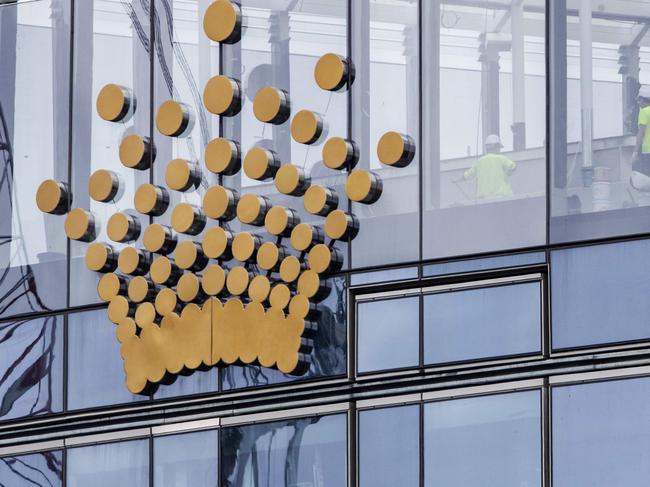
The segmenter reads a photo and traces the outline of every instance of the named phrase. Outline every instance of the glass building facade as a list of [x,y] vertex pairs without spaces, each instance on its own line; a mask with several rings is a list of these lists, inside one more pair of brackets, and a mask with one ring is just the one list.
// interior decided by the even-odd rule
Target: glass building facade
[[[203,19],[213,0],[0,0],[0,486],[110,486],[331,487],[410,486],[599,487],[646,485],[650,472],[650,171],[650,141],[646,152],[644,110],[650,103],[650,5],[632,0],[238,0],[242,14],[240,43],[215,43],[204,34]],[[106,220],[116,211],[124,211],[142,224],[170,224],[169,212],[151,218],[132,209],[135,190],[143,183],[165,184],[165,164],[178,157],[198,162],[205,182],[188,194],[169,191],[172,202],[200,205],[208,186],[218,184],[267,197],[275,206],[289,200],[269,182],[205,171],[205,147],[220,135],[239,141],[242,151],[264,146],[341,195],[339,206],[359,219],[358,236],[335,244],[343,258],[342,268],[328,276],[329,295],[320,304],[309,371],[298,377],[256,365],[238,364],[181,374],[143,395],[128,392],[117,332],[96,292],[98,276],[84,265],[85,244],[66,238],[61,217],[39,212],[34,197],[44,178],[67,183],[76,204],[91,210],[102,223],[98,240],[107,240]],[[345,175],[324,165],[321,145],[302,145],[291,138],[291,118],[300,109],[316,110],[326,121],[327,137],[347,137],[358,146],[358,168],[373,171],[383,182],[382,197],[372,206],[346,199]],[[242,110],[232,118],[215,116],[202,104],[204,85],[218,73],[241,80]],[[108,82],[130,87],[138,108],[126,123],[108,124],[97,115],[95,99]],[[269,84],[290,94],[293,113],[284,124],[262,124],[253,113],[254,94]],[[328,93],[314,84],[314,66],[325,53],[341,54],[355,69],[349,88]],[[182,139],[163,136],[155,126],[157,109],[169,98],[184,102],[196,116],[190,134]],[[414,160],[405,169],[381,165],[375,147],[387,130],[409,135],[416,147]],[[147,135],[156,147],[156,160],[147,171],[128,171],[117,157],[121,139],[131,134]],[[124,194],[107,206],[89,196],[88,177],[99,168],[119,173]],[[298,207],[302,222],[323,221]]]

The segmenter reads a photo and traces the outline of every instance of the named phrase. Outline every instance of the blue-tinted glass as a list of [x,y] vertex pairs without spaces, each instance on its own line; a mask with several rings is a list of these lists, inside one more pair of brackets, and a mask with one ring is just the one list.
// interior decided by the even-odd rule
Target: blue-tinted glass
[[545,262],[545,252],[534,252],[532,253],[527,253],[501,256],[482,259],[475,259],[437,264],[426,266],[423,269],[423,276],[432,276],[479,271],[537,264],[541,264]]
[[218,368],[212,368],[206,371],[197,370],[193,371],[191,375],[187,376],[181,375],[176,376],[173,383],[169,384],[160,384],[154,395],[154,399],[159,399],[213,392],[218,391],[219,387]]
[[35,198],[37,189],[43,180],[53,178],[62,182],[68,182],[69,61],[70,0],[63,0],[55,2],[28,2],[0,7],[0,127],[0,317],[63,308],[66,303],[66,240],[61,216],[44,214],[37,208]]
[[62,485],[62,451],[48,451],[33,454],[0,458],[0,485],[9,487],[30,486],[57,487]]
[[530,282],[521,284],[447,292],[425,296],[424,301],[424,348],[425,364],[440,363],[534,352],[541,350],[541,291],[539,282]]
[[215,430],[154,438],[154,487],[217,487],[218,479],[217,457],[218,453],[218,434]]
[[650,241],[644,240],[607,245],[592,246],[552,252],[551,263],[552,316],[553,332],[553,348],[562,348],[650,338],[650,301],[648,297],[650,290]]
[[73,448],[67,449],[66,472],[66,487],[114,487],[118,486],[139,487],[147,487],[149,483],[149,451],[148,440],[130,441]]
[[524,392],[436,402],[425,405],[424,420],[425,486],[465,487],[470,486],[529,487],[541,486],[542,445],[541,440],[541,404],[539,391]]
[[289,376],[278,371],[257,366],[231,366],[223,369],[223,381],[222,385],[225,390],[230,389],[269,385],[305,379],[345,374],[347,365],[347,299],[346,280],[344,276],[328,279],[332,289],[329,295],[319,306],[322,310],[318,325],[318,330],[314,338],[314,346],[311,357],[312,363],[310,370],[303,376]]
[[419,297],[403,298],[359,303],[357,309],[358,359],[358,371],[363,372],[406,367],[419,365]]
[[220,438],[221,451],[220,470],[221,486],[300,486],[339,487],[347,485],[347,470],[346,415],[341,415],[309,418],[221,429]]
[[404,280],[418,278],[418,269],[415,267],[410,267],[408,268],[402,268],[355,274],[351,274],[351,285],[359,285]]
[[127,389],[119,342],[115,336],[116,326],[107,319],[106,308],[87,312],[70,314],[68,322],[68,409],[79,409],[144,400],[145,396],[131,394]]
[[646,485],[650,474],[650,410],[647,405],[650,394],[650,379],[642,378],[553,388],[552,399],[553,485],[557,487],[572,487],[580,485],[595,487],[625,486],[633,487]]
[[62,411],[63,404],[63,317],[51,316],[46,318],[0,323],[0,421],[23,416],[30,416]]
[[382,485],[390,486],[411,487],[419,486],[419,470],[420,435],[419,405],[371,410],[359,412],[359,487],[374,487]]

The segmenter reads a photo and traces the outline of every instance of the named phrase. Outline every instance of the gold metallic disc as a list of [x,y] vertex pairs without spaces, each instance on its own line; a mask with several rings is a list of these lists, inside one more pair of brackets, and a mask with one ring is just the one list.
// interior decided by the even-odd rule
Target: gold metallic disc
[[226,283],[227,288],[230,294],[235,295],[239,295],[243,294],[246,290],[249,284],[250,278],[250,274],[245,268],[240,266],[236,266],[230,270],[227,276]]
[[117,256],[114,250],[110,245],[103,243],[96,242],[89,245],[87,249],[86,248],[85,261],[86,267],[92,271],[99,272],[111,272],[117,268]]
[[145,274],[148,270],[150,263],[148,256],[138,249],[131,246],[127,246],[121,250],[118,259],[118,268],[122,273],[131,275],[140,274]]
[[96,236],[95,219],[93,214],[81,208],[74,208],[67,214],[64,225],[64,229],[67,237],[73,240],[86,241],[88,242],[94,240]]
[[241,169],[241,149],[237,142],[221,137],[214,139],[208,143],[204,153],[205,164],[208,170],[216,174],[229,175],[234,175]]
[[165,179],[167,186],[171,189],[182,192],[197,189],[201,180],[201,175],[199,166],[192,162],[182,159],[173,159],[167,166],[165,174]]
[[126,318],[117,324],[116,331],[116,337],[119,343],[123,343],[137,335],[137,329],[136,322],[130,318]]
[[188,203],[180,203],[174,207],[171,217],[172,226],[176,232],[192,235],[197,235],[202,231],[206,224],[205,216],[200,209]]
[[158,318],[154,304],[149,302],[145,302],[138,305],[136,309],[135,316],[135,323],[141,328],[154,324]]
[[241,262],[246,262],[254,257],[256,251],[259,247],[259,237],[255,236],[248,232],[241,232],[235,235],[232,245],[232,253],[235,259]]
[[186,302],[190,302],[194,300],[198,297],[201,290],[199,278],[193,273],[186,273],[181,276],[178,282],[177,289],[178,296],[182,301]]
[[115,324],[117,324],[128,317],[132,310],[132,307],[127,298],[123,296],[116,296],[110,300],[107,312],[109,320]]
[[144,248],[153,253],[169,254],[175,249],[177,240],[175,234],[173,234],[170,228],[154,222],[145,229],[143,237]]
[[179,272],[175,265],[168,257],[162,256],[158,256],[153,261],[150,268],[150,276],[153,282],[161,285],[169,283],[173,278],[174,274]]
[[64,184],[52,179],[49,179],[42,182],[37,189],[36,198],[37,207],[41,211],[45,213],[61,215],[66,213],[69,205],[68,196],[67,185]]
[[160,105],[156,118],[156,125],[159,132],[164,135],[174,137],[180,136],[184,134],[189,126],[191,117],[189,107],[183,103],[173,100],[169,100]]
[[165,316],[177,310],[178,301],[176,293],[172,289],[168,288],[164,288],[158,292],[154,302],[156,310],[161,316]]
[[242,196],[237,205],[237,217],[242,223],[259,226],[263,224],[268,208],[268,202],[261,196],[249,193]]
[[274,206],[267,212],[265,219],[265,226],[269,233],[276,236],[285,235],[289,235],[296,223],[297,219],[292,210],[281,206]]
[[114,297],[125,292],[126,288],[126,280],[114,273],[108,273],[103,275],[100,279],[97,287],[98,295],[102,301],[109,302]]
[[275,185],[279,192],[283,194],[297,196],[302,196],[309,186],[309,181],[302,168],[292,164],[285,164],[280,167],[275,176]]
[[238,201],[237,194],[231,189],[216,185],[209,188],[205,193],[203,199],[203,209],[206,216],[212,219],[226,221],[232,220],[236,215],[236,208]]
[[279,309],[285,309],[288,305],[291,299],[291,293],[288,287],[284,284],[275,284],[272,289],[269,297],[269,301],[271,305],[271,307]]
[[377,175],[372,172],[364,170],[353,170],[349,175],[346,182],[346,193],[349,199],[353,201],[367,204],[371,204],[377,201],[381,195],[382,191],[382,184]]
[[323,162],[325,166],[331,169],[338,170],[349,169],[355,165],[356,165],[358,158],[358,151],[354,143],[341,137],[333,137],[328,139],[323,146],[322,153]]
[[177,266],[181,269],[185,270],[190,269],[197,271],[202,269],[207,264],[207,260],[204,255],[200,244],[190,240],[184,240],[178,244],[174,254]]
[[294,248],[295,249],[301,252],[308,250],[314,243],[322,243],[322,231],[320,231],[308,223],[301,223],[294,228],[291,234],[291,243]]
[[141,276],[136,276],[129,282],[128,289],[128,295],[129,299],[135,303],[139,303],[145,300],[150,293],[152,289],[149,281],[145,277]]
[[325,221],[325,232],[328,237],[334,240],[345,239],[349,237],[353,239],[356,235],[358,230],[358,224],[354,218],[341,210],[335,210],[328,215]]
[[243,165],[245,174],[252,179],[262,181],[275,176],[280,166],[279,162],[273,152],[258,146],[249,150],[245,156]]
[[94,172],[90,177],[88,183],[88,192],[90,197],[96,201],[101,202],[108,202],[114,200],[118,194],[120,189],[120,181],[118,175],[111,171],[101,169]]
[[134,107],[134,99],[132,99],[132,93],[126,88],[116,84],[106,84],[100,91],[96,100],[96,109],[99,116],[106,121],[115,122],[122,121],[126,119]]
[[336,91],[342,88],[347,83],[349,70],[346,59],[334,53],[329,53],[322,56],[316,64],[314,74],[316,82],[321,89],[329,91]]
[[204,272],[202,278],[202,288],[205,293],[210,296],[216,296],[223,292],[226,281],[226,271],[219,265],[214,264],[207,267]]
[[255,96],[253,104],[253,111],[256,118],[260,121],[265,123],[280,124],[284,123],[288,119],[290,112],[290,104],[288,96],[284,91],[274,87],[266,86],[258,91]]
[[338,205],[338,197],[332,189],[319,185],[311,185],[305,194],[303,202],[305,210],[311,214],[323,216],[327,216],[331,211],[335,210]]
[[387,165],[398,167],[405,167],[413,160],[415,153],[415,145],[411,137],[394,131],[389,131],[380,138],[377,148],[377,154],[380,161]]
[[206,84],[203,95],[203,101],[206,108],[211,113],[222,116],[231,116],[235,115],[240,111],[241,105],[241,91],[239,82],[224,75],[220,75],[210,78]]
[[212,227],[206,231],[203,237],[202,244],[203,250],[206,256],[212,259],[225,258],[229,258],[233,238],[232,233],[220,227]]
[[323,118],[318,114],[309,110],[300,110],[294,117],[291,124],[291,135],[296,142],[303,144],[312,144],[316,142],[322,134],[323,128]]
[[125,167],[132,169],[146,169],[150,166],[149,155],[149,147],[150,143],[148,137],[143,137],[136,134],[130,134],[123,138],[119,147],[119,156],[120,160]]
[[147,183],[146,183],[139,186],[134,195],[134,205],[137,211],[142,214],[154,216],[160,216],[166,211],[169,205],[169,195],[166,189],[162,187]]
[[141,227],[139,221],[131,215],[123,213],[115,213],[109,218],[107,226],[107,234],[111,240],[122,243],[137,240],[140,234]]
[[281,250],[275,243],[271,242],[264,242],[260,247],[257,253],[256,259],[259,267],[267,271],[275,269],[279,263],[281,256]]
[[216,0],[206,8],[203,20],[203,28],[205,33],[208,38],[216,42],[225,43],[235,43],[240,40],[241,32],[241,9],[237,4],[229,0]]
[[302,319],[306,318],[309,313],[310,309],[310,301],[306,296],[301,294],[297,294],[291,298],[289,305],[289,314],[296,317]]
[[300,275],[297,286],[299,294],[306,296],[308,298],[312,298],[316,296],[321,286],[321,281],[319,275],[315,271],[311,270],[307,270]]
[[265,276],[258,275],[252,279],[248,289],[248,293],[251,301],[261,303],[265,302],[268,298],[271,290],[271,285],[269,279]]
[[284,282],[291,283],[297,280],[302,270],[301,264],[300,260],[296,257],[292,255],[285,258],[282,262],[280,266],[280,276]]
[[318,244],[309,251],[308,258],[308,264],[310,269],[320,274],[326,272],[330,268],[332,261],[332,250],[324,244]]

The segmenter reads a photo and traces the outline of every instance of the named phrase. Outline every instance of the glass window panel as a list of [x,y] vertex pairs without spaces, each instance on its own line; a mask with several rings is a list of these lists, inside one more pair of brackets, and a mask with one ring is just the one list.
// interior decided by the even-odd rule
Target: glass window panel
[[423,6],[423,107],[431,107],[424,111],[423,130],[428,136],[424,154],[423,203],[423,258],[432,258],[526,247],[546,243],[546,166],[545,19],[544,4],[536,0],[485,3],[477,0],[471,0],[462,4],[427,2]]
[[505,487],[534,487],[542,485],[541,400],[539,390],[444,401],[424,404],[424,442],[425,486],[465,487],[472,485],[487,485]]
[[409,267],[407,268],[403,268],[369,272],[365,273],[353,274],[351,276],[351,285],[358,285],[405,280],[418,278],[418,267]]
[[514,254],[481,259],[475,259],[443,263],[424,266],[423,271],[423,276],[433,276],[497,269],[509,267],[514,267],[545,263],[546,259],[544,252],[535,252],[533,253]]
[[0,484],[7,487],[29,485],[37,486],[58,487],[62,486],[62,472],[63,468],[61,451],[49,451],[32,454],[17,456],[0,457]]
[[551,278],[553,331],[552,335],[554,349],[650,338],[650,302],[647,298],[650,287],[650,263],[647,257],[650,250],[650,240],[641,240],[614,244],[583,247],[553,252],[551,258]]
[[154,394],[154,399],[161,399],[182,396],[214,392],[218,391],[219,387],[219,372],[218,368],[213,368],[205,371],[195,370],[190,376],[179,375],[174,378],[174,382],[170,384],[160,384]]
[[359,487],[375,487],[381,485],[398,485],[402,487],[419,487],[420,467],[420,409],[418,405],[360,411],[359,416]]
[[568,0],[554,4],[555,36],[553,71],[555,96],[554,111],[551,241],[564,242],[647,232],[650,200],[650,131],[646,118],[650,110],[650,69],[650,40],[646,28],[648,17],[645,5],[633,2],[609,5],[603,10],[602,3],[595,0]]
[[317,485],[321,487],[339,487],[347,485],[347,422],[344,414],[330,416],[296,419],[271,423],[242,426],[222,429],[220,436],[221,459],[220,464],[220,472],[221,485],[259,485],[288,486]]
[[[419,254],[419,143],[419,61],[418,0],[362,0],[351,3],[354,34],[353,55],[357,76],[352,87],[352,138],[359,144],[360,160],[357,167],[375,172],[383,182],[382,196],[374,205],[354,203],[351,208],[360,221],[360,230],[352,245],[352,266],[357,267],[418,260]],[[389,131],[395,131],[411,136],[416,144],[416,157],[407,168],[393,168],[380,163],[377,154],[377,144],[382,135]]]
[[419,365],[419,296],[404,298],[362,302],[357,305],[357,322],[358,372],[366,372],[414,366]]
[[131,394],[126,387],[125,374],[120,349],[120,345],[115,335],[116,326],[107,319],[106,308],[92,311],[70,314],[68,320],[68,408],[73,410],[145,400],[146,396]]
[[216,487],[218,483],[217,455],[218,451],[218,432],[210,430],[193,433],[160,437],[155,438],[153,446],[154,456],[154,487]]
[[43,318],[0,323],[0,421],[18,417],[61,412],[63,405],[63,318],[59,316],[51,316]]
[[68,179],[69,63],[70,2],[65,0],[53,2],[35,2],[3,6],[0,10],[0,135],[0,291],[0,317],[32,312],[63,308],[66,303],[66,241],[61,216],[43,214],[36,206],[35,196],[38,187],[44,179],[52,178],[65,183]]
[[553,485],[557,487],[588,485],[592,487],[619,486],[641,486],[646,484],[650,474],[650,412],[647,399],[650,392],[650,379],[643,378],[557,387],[552,390],[552,431]]
[[536,281],[525,283],[494,287],[446,292],[424,296],[424,350],[425,364],[440,363],[534,352],[541,350],[541,292],[540,283]]
[[[97,240],[111,243],[118,250],[126,245],[110,241],[106,233],[107,221],[113,213],[124,211],[137,217],[144,228],[149,221],[134,210],[133,198],[135,191],[140,184],[149,182],[150,176],[149,171],[131,170],[123,166],[119,157],[119,147],[123,138],[133,134],[150,137],[150,42],[149,3],[135,0],[128,0],[119,2],[103,2],[97,1],[75,2],[74,69],[73,151],[73,180],[74,206],[89,209],[96,215],[101,227]],[[133,117],[123,122],[108,122],[99,117],[96,108],[97,94],[108,83],[114,83],[130,89],[138,102]],[[71,305],[80,305],[100,302],[95,288],[100,274],[88,271],[83,258],[88,244],[72,241],[71,246],[71,275],[75,276],[71,283]],[[120,198],[112,203],[102,203],[91,200],[88,194],[88,177],[99,168],[117,172],[122,178],[121,184],[124,190]]]
[[147,487],[149,483],[149,450],[148,439],[96,445],[68,449],[66,463],[66,487],[86,487],[90,485],[94,487],[114,487],[118,485],[127,485],[131,487]]
[[310,370],[304,376],[292,376],[283,374],[278,371],[257,366],[230,366],[222,370],[222,386],[224,390],[268,385],[289,382],[304,379],[342,375],[346,373],[347,367],[347,292],[345,275],[328,279],[332,290],[328,297],[319,305],[321,312],[317,332],[314,338],[314,346],[311,358],[312,362]]

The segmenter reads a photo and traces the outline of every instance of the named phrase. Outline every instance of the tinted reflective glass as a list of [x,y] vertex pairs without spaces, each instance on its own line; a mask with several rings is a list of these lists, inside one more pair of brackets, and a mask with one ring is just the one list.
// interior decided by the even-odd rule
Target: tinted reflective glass
[[124,368],[120,352],[120,345],[115,335],[115,325],[108,320],[105,308],[93,311],[70,314],[68,320],[68,409],[78,409],[145,400],[145,396],[131,394],[126,387]]
[[475,259],[437,264],[426,266],[423,267],[423,276],[432,276],[496,269],[521,266],[544,263],[546,259],[544,252],[535,252],[501,256],[481,259]]
[[418,275],[418,271],[417,267],[411,267],[407,268],[402,268],[355,274],[351,274],[351,285],[358,285],[402,280],[411,279],[415,279]]
[[338,487],[345,486],[347,481],[346,440],[346,415],[336,415],[332,416],[308,418],[222,429],[220,435],[221,450],[220,477],[222,486],[249,485],[289,486],[308,485],[318,485],[324,487]]
[[30,2],[0,8],[0,186],[0,303],[0,316],[63,308],[66,300],[66,240],[61,216],[43,214],[36,206],[35,196],[38,187],[44,179],[53,178],[62,182],[68,182],[69,59],[70,1]]
[[27,455],[6,457],[0,458],[0,484],[7,486],[21,486],[26,485],[54,487],[62,486],[62,472],[63,468],[61,451],[50,451]]
[[357,343],[358,350],[357,367],[359,372],[365,372],[413,366],[419,365],[419,297],[402,298],[378,301],[371,301],[359,303],[357,307]]
[[534,352],[541,350],[541,291],[539,281],[503,286],[446,292],[424,296],[424,346],[425,363],[439,363],[505,355],[510,355]]
[[650,241],[643,240],[606,245],[584,247],[553,252],[551,258],[551,277],[553,324],[553,347],[561,348],[640,339],[650,337],[650,302],[647,298],[650,287],[650,263],[647,257],[650,250]]
[[114,487],[120,485],[132,487],[147,487],[149,483],[149,453],[148,440],[130,441],[67,449],[66,472],[66,487]]
[[373,487],[381,485],[392,485],[406,487],[414,487],[419,486],[419,455],[420,447],[419,406],[400,407],[361,411],[359,415],[359,487]]
[[601,487],[617,485],[624,486],[640,486],[645,484],[650,474],[650,412],[647,399],[650,392],[650,379],[644,378],[560,387],[554,388],[552,397],[553,439],[553,485],[560,487],[583,485]]
[[193,433],[160,437],[154,438],[154,487],[216,487],[218,483],[217,476],[218,433],[212,430]]
[[471,485],[484,485],[508,487],[530,487],[541,486],[541,410],[540,393],[536,391],[523,392],[437,402],[424,405],[424,442],[425,486],[465,487]]
[[63,406],[63,317],[51,316],[46,318],[0,323],[0,421],[17,417],[60,412]]

